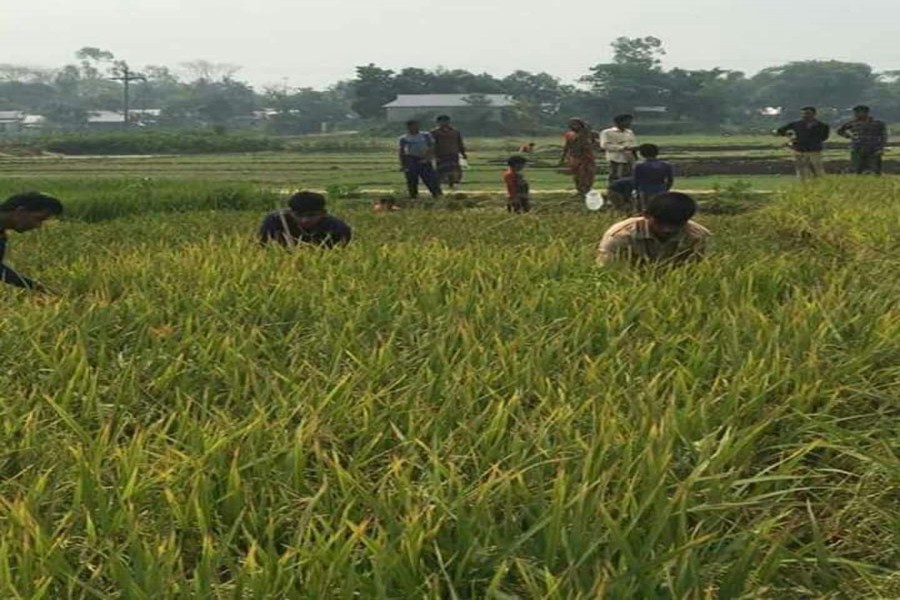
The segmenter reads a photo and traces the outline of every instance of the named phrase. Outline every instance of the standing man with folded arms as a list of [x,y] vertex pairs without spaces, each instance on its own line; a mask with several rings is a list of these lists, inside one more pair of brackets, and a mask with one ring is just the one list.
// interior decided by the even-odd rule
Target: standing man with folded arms
[[854,119],[840,127],[837,132],[840,136],[851,139],[851,158],[853,171],[857,174],[871,173],[877,175],[881,175],[883,171],[883,155],[888,142],[889,133],[885,122],[872,118],[869,106],[859,105],[853,109]]

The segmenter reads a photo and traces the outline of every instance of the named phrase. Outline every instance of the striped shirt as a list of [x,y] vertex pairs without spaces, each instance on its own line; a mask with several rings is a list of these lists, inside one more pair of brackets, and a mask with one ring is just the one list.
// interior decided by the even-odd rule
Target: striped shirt
[[680,232],[665,240],[660,240],[650,232],[647,219],[642,216],[628,219],[615,224],[607,231],[599,245],[597,259],[599,264],[608,265],[622,260],[636,263],[657,262],[668,262],[679,263],[701,256],[705,251],[707,241],[711,234],[709,230],[693,221],[689,221]]

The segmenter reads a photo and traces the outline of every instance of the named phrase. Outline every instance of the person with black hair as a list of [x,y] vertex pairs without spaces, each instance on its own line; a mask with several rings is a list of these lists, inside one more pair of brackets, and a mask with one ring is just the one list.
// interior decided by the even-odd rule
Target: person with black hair
[[824,176],[826,172],[822,155],[824,144],[830,136],[830,126],[817,119],[817,108],[808,106],[801,109],[801,119],[790,123],[776,130],[774,134],[790,138],[790,145],[794,153],[797,175],[802,181]]
[[885,122],[872,118],[870,108],[864,105],[860,105],[853,108],[854,119],[840,127],[837,132],[840,136],[851,139],[851,159],[853,171],[857,174],[871,173],[877,175],[881,175],[883,170],[883,155],[888,143],[889,132]]
[[438,198],[443,195],[438,174],[433,165],[435,146],[434,138],[430,133],[421,131],[419,121],[411,120],[406,123],[407,133],[399,138],[399,158],[402,170],[405,174],[410,199],[417,199],[419,192],[419,179],[424,183],[433,197]]
[[461,159],[469,160],[466,148],[461,132],[452,125],[450,116],[442,115],[436,119],[437,126],[430,133],[434,141],[434,151],[437,167],[437,172],[442,183],[446,184],[452,189],[463,181],[463,173]]
[[636,160],[635,150],[638,144],[635,134],[631,128],[634,117],[628,113],[614,117],[614,127],[603,130],[600,135],[600,147],[606,151],[606,156],[609,166],[609,181],[630,177],[632,173],[632,168]]
[[273,242],[286,246],[292,246],[300,244],[331,248],[348,244],[352,236],[352,230],[346,223],[327,213],[326,206],[326,198],[321,194],[303,191],[295,194],[290,198],[288,208],[272,212],[264,218],[259,231],[259,241],[263,246]]
[[638,209],[642,211],[648,199],[658,194],[669,191],[674,184],[674,170],[671,164],[659,159],[659,147],[654,144],[642,144],[639,148],[639,153],[645,160],[634,167],[634,180],[638,196]]
[[599,246],[597,259],[599,264],[608,265],[618,262],[627,262],[640,264],[653,263],[679,264],[702,256],[711,233],[706,228],[691,220],[698,208],[694,199],[684,193],[666,192],[650,198],[641,216],[628,219],[612,226],[605,234]]
[[30,192],[12,196],[0,205],[0,278],[5,283],[14,286],[44,293],[49,291],[45,286],[18,273],[3,262],[7,246],[7,230],[23,233],[40,228],[47,219],[61,215],[63,211],[63,207],[60,201],[48,195],[36,192]]
[[513,156],[508,159],[507,163],[509,168],[504,175],[504,180],[508,194],[507,211],[517,213],[525,213],[530,212],[530,191],[528,182],[524,177],[523,172],[527,164],[527,160],[523,157],[519,156]]

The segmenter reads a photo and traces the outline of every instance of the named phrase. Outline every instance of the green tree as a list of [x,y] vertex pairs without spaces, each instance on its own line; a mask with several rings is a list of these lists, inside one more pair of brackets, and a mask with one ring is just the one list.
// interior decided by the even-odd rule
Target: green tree
[[752,81],[755,91],[752,99],[757,106],[779,106],[792,113],[805,105],[813,105],[823,108],[842,110],[852,106],[871,95],[879,80],[870,66],[862,63],[832,61],[808,61],[794,62],[765,69],[755,76]]
[[396,95],[394,83],[395,75],[393,71],[382,69],[373,64],[357,67],[357,75],[354,81],[354,88],[355,98],[352,104],[352,109],[361,117],[370,119],[384,116],[383,106],[394,99]]

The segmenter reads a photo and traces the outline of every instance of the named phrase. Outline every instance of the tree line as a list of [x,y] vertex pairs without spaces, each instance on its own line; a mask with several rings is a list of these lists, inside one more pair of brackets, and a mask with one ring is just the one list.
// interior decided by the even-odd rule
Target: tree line
[[50,128],[79,129],[93,112],[122,110],[122,84],[114,79],[126,72],[138,72],[144,78],[131,84],[132,109],[160,109],[156,125],[173,128],[234,128],[246,125],[248,116],[265,109],[264,127],[273,133],[292,134],[319,131],[324,122],[334,127],[378,128],[385,118],[382,106],[401,94],[506,94],[518,101],[504,127],[525,131],[556,127],[567,117],[576,115],[601,124],[617,113],[633,111],[637,107],[665,107],[664,116],[656,116],[657,125],[678,132],[732,127],[736,129],[769,126],[759,111],[765,107],[780,107],[789,115],[808,103],[818,106],[825,118],[837,118],[849,107],[860,102],[876,107],[882,119],[900,121],[900,71],[877,72],[868,64],[837,61],[801,61],[770,67],[750,76],[742,72],[718,68],[702,70],[663,67],[664,44],[656,37],[620,38],[612,43],[612,60],[595,65],[575,84],[565,83],[553,75],[520,70],[503,77],[457,69],[408,67],[397,71],[371,64],[357,67],[355,79],[338,82],[324,90],[278,86],[258,90],[238,78],[239,66],[194,60],[180,65],[180,69],[153,64],[136,70],[110,52],[89,46],[78,51],[74,62],[57,69],[39,69],[13,65],[0,65],[0,110],[20,110],[44,116]]

